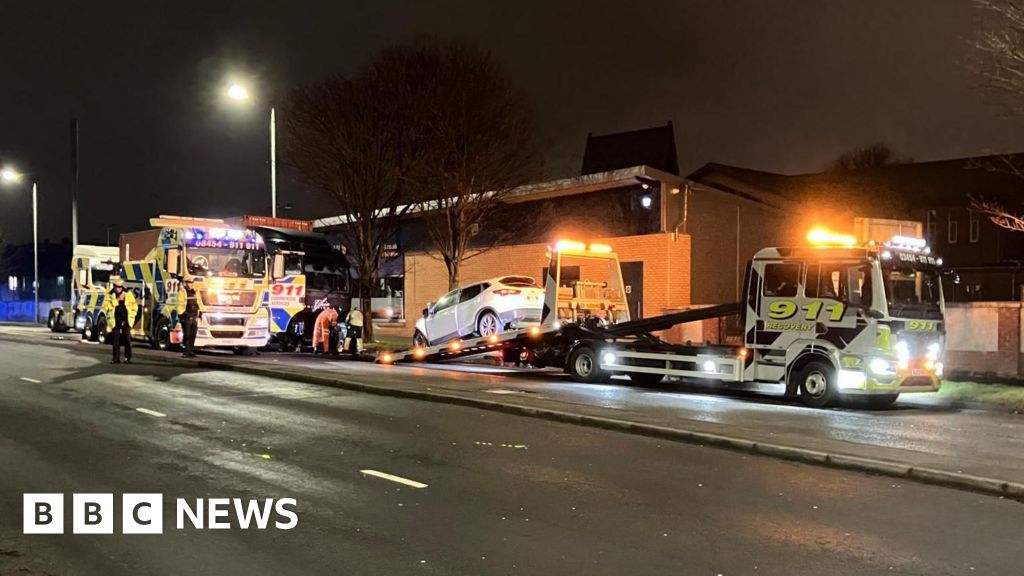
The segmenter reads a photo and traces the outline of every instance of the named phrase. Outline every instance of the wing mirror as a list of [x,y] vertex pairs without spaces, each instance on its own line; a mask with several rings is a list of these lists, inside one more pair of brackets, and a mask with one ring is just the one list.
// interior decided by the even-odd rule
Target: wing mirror
[[272,267],[272,279],[277,280],[283,278],[285,275],[285,262],[283,254],[278,253],[273,256]]
[[434,304],[433,302],[429,302],[426,307],[422,310],[422,314],[424,318],[425,318],[429,317]]

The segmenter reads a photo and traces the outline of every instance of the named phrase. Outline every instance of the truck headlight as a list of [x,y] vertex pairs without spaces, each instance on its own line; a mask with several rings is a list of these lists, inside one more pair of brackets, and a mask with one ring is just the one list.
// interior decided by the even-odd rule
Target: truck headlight
[[935,341],[928,345],[925,356],[927,360],[934,362],[938,361],[940,352],[940,347],[939,342]]
[[894,347],[897,357],[900,362],[909,362],[910,358],[910,351],[908,342],[904,340],[898,340]]
[[895,376],[897,372],[896,370],[896,366],[892,361],[882,358],[877,357],[870,360],[868,364],[868,367],[871,372],[876,375],[887,376]]
[[269,325],[269,318],[265,315],[261,315],[256,318],[253,325],[254,328],[267,328]]
[[603,356],[603,365],[614,365],[617,359],[615,354],[611,352],[606,352]]

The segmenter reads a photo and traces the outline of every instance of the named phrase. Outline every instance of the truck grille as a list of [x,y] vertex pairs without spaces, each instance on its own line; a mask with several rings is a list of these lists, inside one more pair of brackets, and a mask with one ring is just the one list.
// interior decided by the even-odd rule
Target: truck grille
[[218,291],[204,290],[200,292],[204,305],[217,307],[230,306],[237,306],[252,307],[256,299],[256,291],[244,291],[226,290]]
[[214,338],[227,338],[236,339],[244,337],[244,331],[236,330],[220,330],[216,331],[211,331],[211,336]]
[[209,325],[214,327],[225,326],[235,326],[244,327],[246,323],[246,318],[242,317],[221,317],[211,316],[208,320]]

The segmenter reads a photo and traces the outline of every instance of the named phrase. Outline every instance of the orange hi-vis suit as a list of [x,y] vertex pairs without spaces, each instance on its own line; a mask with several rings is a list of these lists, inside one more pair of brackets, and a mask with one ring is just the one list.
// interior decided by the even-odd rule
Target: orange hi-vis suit
[[324,353],[328,352],[332,326],[336,324],[338,316],[337,311],[333,308],[327,307],[318,315],[315,324],[313,335],[313,348],[316,349],[322,342],[322,349]]

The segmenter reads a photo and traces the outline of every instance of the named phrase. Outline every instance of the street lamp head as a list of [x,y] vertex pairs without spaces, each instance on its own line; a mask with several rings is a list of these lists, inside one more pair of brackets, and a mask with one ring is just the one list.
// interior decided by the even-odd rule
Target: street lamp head
[[0,169],[0,180],[11,183],[20,181],[22,176],[20,173],[13,169],[9,168]]
[[231,100],[238,101],[248,101],[250,98],[250,94],[247,88],[246,88],[240,84],[234,83],[228,87],[226,94]]

